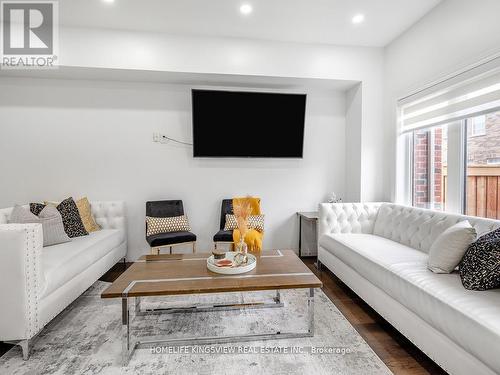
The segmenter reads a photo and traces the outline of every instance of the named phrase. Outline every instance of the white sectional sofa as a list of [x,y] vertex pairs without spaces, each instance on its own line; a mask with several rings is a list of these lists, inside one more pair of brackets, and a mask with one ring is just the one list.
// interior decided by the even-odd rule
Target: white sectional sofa
[[42,329],[49,322],[95,282],[99,278],[126,255],[127,245],[125,207],[123,202],[91,202],[91,209],[97,223],[101,226],[102,230],[91,233],[87,236],[73,238],[70,242],[42,248],[43,240],[41,224],[7,224],[12,208],[0,209],[0,299],[1,303],[0,316],[0,341],[7,341],[21,345],[24,358],[28,359],[31,341]]
[[469,375],[487,375],[500,374],[500,290],[480,291],[469,291],[464,288],[457,272],[450,274],[436,274],[427,269],[428,251],[433,242],[444,230],[460,221],[468,220],[480,235],[500,227],[500,221],[450,214],[387,203],[320,204],[318,261],[329,269],[397,329],[450,374]]

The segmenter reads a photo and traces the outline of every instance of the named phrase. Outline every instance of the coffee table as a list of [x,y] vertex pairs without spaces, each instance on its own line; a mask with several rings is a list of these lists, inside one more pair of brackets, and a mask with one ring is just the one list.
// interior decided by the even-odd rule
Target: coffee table
[[[178,254],[146,255],[141,257],[118,278],[101,294],[101,298],[120,298],[122,303],[122,321],[123,363],[127,364],[136,348],[161,344],[166,345],[197,345],[270,339],[310,337],[314,335],[314,289],[322,286],[321,282],[291,250],[263,251],[257,258],[257,267],[248,273],[236,275],[221,275],[209,271],[206,266],[206,260],[209,254]],[[280,294],[282,289],[307,289],[307,330],[303,332],[286,332],[280,331],[239,335],[183,338],[174,338],[162,336],[148,337],[145,341],[131,335],[130,324],[134,319],[148,314],[181,313],[222,310],[276,307],[284,307]],[[263,291],[276,289],[276,297],[270,302],[233,303],[198,305],[171,308],[141,309],[141,300],[148,297],[169,296],[187,294],[196,294]]]

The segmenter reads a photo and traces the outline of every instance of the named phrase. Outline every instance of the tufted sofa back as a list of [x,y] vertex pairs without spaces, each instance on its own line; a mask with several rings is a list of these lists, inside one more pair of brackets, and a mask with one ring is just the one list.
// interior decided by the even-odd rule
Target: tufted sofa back
[[388,203],[322,203],[319,207],[319,237],[325,234],[357,233],[374,234],[400,243],[424,252],[429,252],[431,246],[438,236],[451,226],[461,221],[468,220],[476,230],[479,236],[500,227],[500,221],[470,216],[460,215]]
[[324,234],[359,233],[365,233],[372,234],[379,208],[383,203],[321,203],[319,206],[319,224],[318,222],[319,238]]
[[[104,229],[119,229],[126,232],[126,224],[125,205],[123,201],[95,201],[91,202],[91,210],[98,224]],[[0,224],[4,224],[8,223],[13,207],[0,209]]]
[[424,252],[429,252],[431,245],[441,233],[458,222],[466,220],[475,228],[479,236],[485,233],[500,227],[500,221],[470,216],[453,214],[430,210],[387,203],[385,203],[380,206],[374,228],[372,233],[381,236],[411,247]]

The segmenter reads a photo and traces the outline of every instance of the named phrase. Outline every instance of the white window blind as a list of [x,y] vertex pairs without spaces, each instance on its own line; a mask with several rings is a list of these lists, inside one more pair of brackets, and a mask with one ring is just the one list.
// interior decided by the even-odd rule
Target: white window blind
[[500,110],[500,57],[479,66],[442,82],[399,101],[400,117],[400,128],[402,134],[420,129],[429,128]]

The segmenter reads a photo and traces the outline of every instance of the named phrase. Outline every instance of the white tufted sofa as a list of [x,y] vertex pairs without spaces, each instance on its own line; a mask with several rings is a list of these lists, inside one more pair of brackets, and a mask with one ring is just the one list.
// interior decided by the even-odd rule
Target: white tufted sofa
[[458,222],[468,220],[480,235],[500,227],[500,221],[445,213],[387,203],[346,203],[342,204],[321,204],[319,211],[319,240],[318,261],[329,269],[389,322],[450,374],[460,374],[491,375],[500,373],[500,290],[477,292],[464,289],[457,272],[450,274],[435,274],[427,269],[427,254],[433,242],[446,229]]
[[0,341],[8,341],[22,345],[24,359],[29,357],[30,342],[40,331],[49,322],[95,282],[100,277],[121,259],[125,257],[127,249],[126,232],[125,205],[120,201],[112,202],[91,202],[91,210],[102,230],[91,233],[87,236],[73,238],[70,242],[42,248],[43,236],[40,224],[7,224],[13,208],[0,209]]

